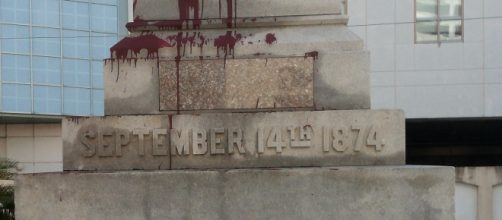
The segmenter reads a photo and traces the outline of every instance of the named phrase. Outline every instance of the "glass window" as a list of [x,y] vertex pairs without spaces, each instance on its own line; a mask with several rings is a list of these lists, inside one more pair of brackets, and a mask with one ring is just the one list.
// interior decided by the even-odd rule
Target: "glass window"
[[115,35],[105,34],[101,34],[93,33],[93,35],[91,38],[91,58],[93,59],[102,60],[110,57],[110,49],[117,41],[117,36]]
[[416,22],[415,26],[416,32],[416,42],[437,42],[460,41],[462,40],[463,30],[463,13],[462,0],[416,0]]
[[61,114],[61,87],[38,86],[34,86],[34,109],[35,113],[44,114]]
[[64,114],[67,115],[90,115],[90,108],[91,104],[90,99],[90,89],[73,88],[69,88],[65,87],[64,90],[64,97],[63,101],[64,109]]
[[104,114],[104,91],[102,90],[93,90],[93,112],[92,114],[96,116],[103,116]]
[[103,64],[104,66],[103,61],[93,61],[92,64],[92,87],[95,88],[103,88]]
[[78,60],[64,59],[63,62],[63,73],[64,85],[66,86],[89,87],[90,87],[90,64],[88,60]]
[[43,57],[33,56],[32,61],[33,82],[37,84],[61,84],[61,66],[60,59],[58,58]]
[[31,105],[32,101],[31,96],[31,89],[30,85],[8,84],[2,84],[2,110],[8,112],[31,113]]
[[88,59],[89,57],[89,49],[90,43],[89,36],[89,32],[64,30],[63,33],[63,56],[67,58],[73,58]]
[[59,27],[60,25],[60,0],[32,0],[32,24],[38,26]]
[[2,38],[1,43],[2,47],[0,52],[30,54],[30,41],[29,28],[28,26],[10,25],[0,25],[0,37]]
[[63,17],[62,15],[63,23],[63,28],[69,29],[80,30],[89,30],[89,4],[87,3],[77,2],[63,1]]
[[30,83],[31,79],[30,66],[30,56],[12,55],[7,55],[3,54],[1,58],[2,81],[7,82]]
[[0,0],[0,22],[7,22],[23,24],[28,24],[30,21],[29,11],[30,5],[29,0]]
[[60,38],[61,34],[59,29],[47,28],[42,28],[32,27],[33,45],[33,54],[36,55],[48,56],[61,57],[61,42]]
[[108,5],[91,4],[91,31],[99,32],[112,33],[116,33],[118,28],[117,21],[117,7]]

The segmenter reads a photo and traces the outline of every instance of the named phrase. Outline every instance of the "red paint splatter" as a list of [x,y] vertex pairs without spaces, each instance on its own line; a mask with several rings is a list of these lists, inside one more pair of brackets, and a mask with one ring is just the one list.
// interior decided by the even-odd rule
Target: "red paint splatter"
[[238,33],[230,31],[227,31],[225,35],[222,35],[215,39],[214,40],[214,45],[217,49],[217,57],[221,56],[220,55],[220,50],[222,50],[224,54],[224,58],[226,59],[227,55],[231,55],[234,56],[234,50],[236,43],[242,39],[242,35]]
[[276,39],[275,34],[269,33],[266,35],[265,42],[270,45],[277,41],[277,37]]
[[[192,26],[195,30],[196,29],[200,28],[201,21],[200,17],[200,13],[199,0],[178,0],[179,14],[179,21],[186,23],[186,26],[188,29],[189,25],[189,21],[192,21]],[[190,11],[193,10],[193,13],[194,17],[190,19]]]
[[[142,20],[138,15],[133,22],[129,22],[126,26],[129,31],[134,31],[142,29],[146,29],[149,27],[155,27],[159,30],[181,30],[185,26],[188,30],[191,26],[194,29],[199,29],[202,23],[203,3],[204,0],[202,0],[202,5],[200,5],[200,0],[178,0],[179,18],[178,20],[146,21]],[[234,27],[236,22],[235,17],[236,10],[234,0],[226,0],[226,6],[227,14],[225,18],[221,15],[222,6],[221,3],[222,0],[219,0],[219,4],[220,16],[221,22],[229,28]],[[208,19],[207,22],[210,23],[212,19]],[[133,7],[137,4],[136,0],[135,1]]]
[[147,51],[147,59],[158,58],[158,53],[160,48],[171,47],[169,43],[159,38],[153,34],[145,34],[135,37],[126,37],[110,48],[111,58],[115,54],[115,58],[124,60],[128,58],[128,53],[131,52],[133,56],[137,57],[141,50],[146,49]]
[[148,26],[148,22],[144,20],[139,16],[139,15],[135,17],[133,22],[130,22],[126,24],[126,28],[130,31],[133,31],[139,28]]
[[319,59],[318,58],[318,52],[316,51],[313,51],[305,53],[305,59],[309,57],[311,57],[315,60]]
[[[232,28],[234,23],[233,5],[233,0],[226,0],[227,6],[227,17],[223,19],[222,20],[223,23],[227,25],[227,28]],[[221,0],[220,1],[220,18],[221,16]]]

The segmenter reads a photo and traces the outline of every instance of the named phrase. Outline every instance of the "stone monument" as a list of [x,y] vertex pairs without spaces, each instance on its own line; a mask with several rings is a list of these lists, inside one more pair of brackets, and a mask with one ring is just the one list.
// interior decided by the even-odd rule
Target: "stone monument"
[[453,219],[454,168],[405,166],[405,118],[400,110],[370,110],[369,57],[361,40],[347,28],[346,4],[341,0],[134,0],[134,22],[127,24],[130,34],[111,48],[111,58],[105,61],[105,117],[78,118],[70,117],[63,120],[64,173],[25,175],[18,176],[16,186],[16,219],[329,219]]

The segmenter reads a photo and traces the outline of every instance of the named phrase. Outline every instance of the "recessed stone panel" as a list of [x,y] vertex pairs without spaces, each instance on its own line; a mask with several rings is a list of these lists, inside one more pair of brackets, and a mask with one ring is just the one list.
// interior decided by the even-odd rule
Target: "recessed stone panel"
[[171,169],[212,168],[278,167],[324,166],[343,165],[405,165],[405,137],[404,128],[405,120],[402,111],[325,111],[305,112],[262,113],[249,113],[185,115],[176,115],[172,118],[171,141]]
[[121,116],[116,117],[71,118],[63,119],[63,170],[149,170],[170,169],[169,130],[169,120],[168,116]]
[[294,57],[290,58],[248,59],[243,59],[180,61],[178,66],[175,61],[161,61],[160,66],[160,107],[163,111],[186,110],[259,109],[308,108],[314,108],[313,91],[313,58]]

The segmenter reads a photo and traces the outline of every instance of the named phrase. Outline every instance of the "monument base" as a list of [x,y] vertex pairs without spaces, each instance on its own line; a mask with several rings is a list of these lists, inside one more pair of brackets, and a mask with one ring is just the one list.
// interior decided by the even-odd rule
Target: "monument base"
[[16,186],[16,206],[20,207],[16,213],[16,219],[22,220],[27,219],[105,219],[109,220],[118,219],[257,219],[375,219],[453,219],[454,203],[454,169],[449,167],[408,166],[384,167],[345,167],[225,170],[188,170],[147,172],[77,173],[59,173],[22,175],[18,176]]

